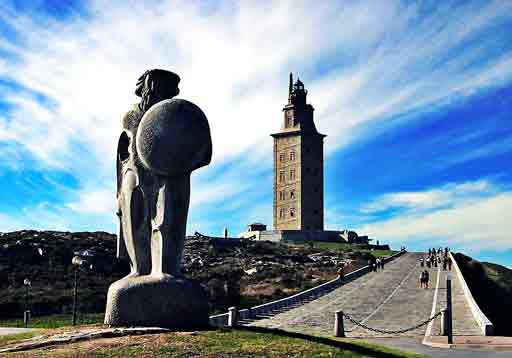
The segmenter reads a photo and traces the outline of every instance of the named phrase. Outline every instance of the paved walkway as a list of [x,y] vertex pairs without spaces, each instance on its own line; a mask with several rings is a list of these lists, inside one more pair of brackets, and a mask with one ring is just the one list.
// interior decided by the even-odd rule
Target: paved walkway
[[[467,302],[461,285],[454,269],[451,271],[440,271],[440,280],[436,305],[436,312],[445,308],[446,308],[446,286],[446,279],[448,272],[451,272],[453,319],[453,334],[459,336],[477,336],[482,335],[482,331],[473,317],[471,310]],[[440,335],[441,326],[440,324],[440,320],[435,320],[432,327],[431,336]]]
[[12,335],[17,334],[23,333],[30,332],[34,331],[34,329],[28,328],[6,328],[0,327],[0,336]]
[[[342,310],[357,320],[376,328],[391,329],[407,326],[410,322],[414,323],[429,317],[432,304],[434,289],[424,290],[418,288],[419,267],[418,260],[421,255],[412,253],[406,254],[386,265],[384,270],[375,273],[371,273],[346,284],[324,296],[306,304],[264,320],[253,322],[252,325],[302,332],[319,333],[328,335],[332,334],[334,322],[334,311]],[[365,330],[357,329],[346,334],[350,337],[371,336],[375,335]],[[411,288],[415,297],[420,297],[423,304],[418,304],[411,299],[407,299],[406,294],[410,294]],[[391,311],[393,315],[386,324],[382,324],[383,312],[388,315]],[[350,332],[354,329],[353,325],[345,319],[345,329]],[[397,306],[407,305],[406,310],[402,306],[397,310],[390,309],[389,305]],[[431,282],[435,280],[436,276],[431,274]]]
[[375,338],[365,339],[365,341],[396,348],[405,351],[426,355],[427,357],[438,358],[510,358],[512,354],[510,350],[506,351],[497,351],[482,349],[467,348],[461,349],[457,349],[435,348],[426,346],[421,343],[421,338],[405,337],[399,338],[395,337],[389,338]]
[[[423,289],[419,287],[419,276],[421,271],[427,267],[421,268],[419,264],[419,258],[423,255],[418,253],[408,253],[386,265],[384,270],[366,275],[342,286],[320,298],[271,317],[250,323],[249,325],[280,329],[298,332],[332,335],[334,323],[334,311],[342,310],[357,320],[371,327],[386,330],[394,330],[410,327],[429,318],[431,314],[438,272],[438,268],[430,268],[430,289]],[[390,336],[370,331],[355,326],[345,318],[344,322],[347,337],[388,337]],[[426,326],[419,328],[404,334],[395,334],[395,336],[406,336],[421,337],[425,335]],[[455,313],[455,319],[467,319],[467,312],[469,308],[462,306],[459,313]],[[461,305],[460,296],[454,295],[454,305],[456,312]],[[461,333],[467,325],[460,325],[461,329],[456,333]]]

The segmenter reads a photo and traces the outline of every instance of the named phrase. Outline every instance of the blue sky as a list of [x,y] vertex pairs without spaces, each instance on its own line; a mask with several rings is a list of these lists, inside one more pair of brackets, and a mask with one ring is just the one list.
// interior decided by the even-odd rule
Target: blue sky
[[322,2],[313,6],[311,2],[289,1],[217,2],[212,6],[200,1],[120,2],[6,1],[0,7],[0,231],[24,229],[101,230],[115,232],[115,149],[122,114],[137,100],[133,93],[136,78],[148,68],[167,68],[182,76],[180,97],[199,103],[209,118],[214,144],[213,164],[194,173],[188,231],[220,235],[225,226],[235,236],[250,222],[261,221],[271,225],[272,201],[272,138],[268,135],[280,129],[282,107],[287,101],[288,72],[298,74],[309,90],[309,100],[315,108],[315,121],[320,131],[328,135],[325,141],[325,193],[326,229],[352,229],[397,247],[403,244],[417,250],[444,244],[481,259],[512,266],[512,50],[512,2],[506,1],[384,1]]

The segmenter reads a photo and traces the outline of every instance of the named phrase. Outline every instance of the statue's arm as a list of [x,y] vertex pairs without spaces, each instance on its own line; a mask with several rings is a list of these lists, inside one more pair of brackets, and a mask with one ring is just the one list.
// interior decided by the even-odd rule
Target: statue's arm
[[118,258],[129,258],[128,254],[125,241],[124,239],[123,230],[122,217],[122,213],[120,209],[120,206],[118,204],[118,210],[116,214],[117,214],[118,218],[118,229],[117,244],[117,248],[116,253]]
[[123,230],[121,205],[120,205],[119,201],[121,189],[122,177],[121,163],[118,156],[116,165],[117,177],[117,210],[116,214],[118,217],[118,230],[117,243],[116,256],[119,258],[128,258],[128,254],[125,241],[124,239]]

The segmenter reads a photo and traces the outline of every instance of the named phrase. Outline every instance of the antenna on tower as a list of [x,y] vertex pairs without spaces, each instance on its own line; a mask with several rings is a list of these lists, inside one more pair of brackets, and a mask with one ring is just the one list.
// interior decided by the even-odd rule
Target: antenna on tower
[[289,95],[291,94],[292,90],[293,81],[293,77],[292,72],[290,72],[289,79]]

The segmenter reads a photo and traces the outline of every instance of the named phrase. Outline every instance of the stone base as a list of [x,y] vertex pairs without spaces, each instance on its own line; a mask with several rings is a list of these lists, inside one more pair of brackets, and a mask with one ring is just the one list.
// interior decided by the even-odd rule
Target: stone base
[[108,288],[107,305],[104,323],[111,326],[126,326],[160,327],[179,330],[186,329],[195,329],[207,326],[209,322],[207,294],[199,283],[181,278],[177,279],[167,275],[161,276],[149,276],[127,277],[115,282]]

